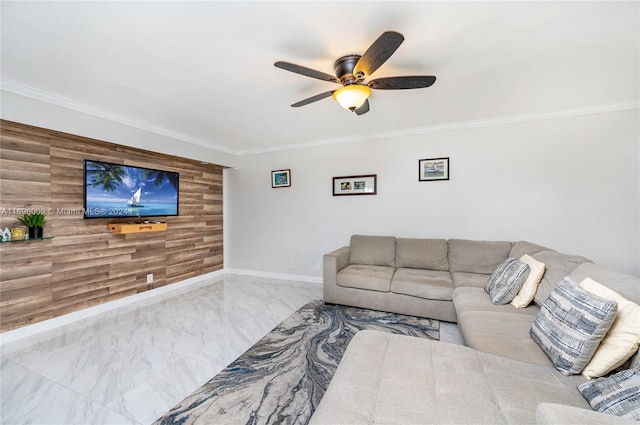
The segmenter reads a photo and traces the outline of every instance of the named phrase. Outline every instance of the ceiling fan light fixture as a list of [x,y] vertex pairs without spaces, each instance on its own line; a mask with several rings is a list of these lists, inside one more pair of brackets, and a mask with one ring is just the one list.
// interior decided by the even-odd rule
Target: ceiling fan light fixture
[[353,111],[363,105],[372,92],[368,86],[360,84],[352,84],[343,87],[337,90],[333,94],[333,98],[344,108]]

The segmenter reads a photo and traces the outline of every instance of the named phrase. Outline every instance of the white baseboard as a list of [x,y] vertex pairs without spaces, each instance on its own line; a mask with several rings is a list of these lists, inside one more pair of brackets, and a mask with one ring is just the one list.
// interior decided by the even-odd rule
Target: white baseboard
[[235,269],[227,268],[223,270],[227,273],[232,274],[260,277],[283,280],[304,282],[308,283],[321,284],[323,283],[323,278],[318,276],[300,275],[269,272],[241,269]]
[[[142,303],[152,303],[156,297],[172,292],[182,292],[193,289],[199,284],[205,285],[211,283],[211,280],[221,277],[226,274],[233,274],[318,284],[322,284],[322,277],[265,272],[252,270],[234,269],[221,270],[197,276],[130,296],[70,313],[57,317],[9,331],[0,334],[0,346],[43,333],[58,330],[62,333],[68,325],[77,324],[82,321],[90,319],[101,320],[105,314],[117,309],[136,304],[136,309]],[[54,335],[48,334],[49,337]]]
[[193,286],[199,284],[209,284],[211,280],[219,277],[227,273],[224,269],[217,271],[197,276],[147,291],[77,311],[30,325],[6,332],[0,333],[0,346],[12,342],[28,337],[53,330],[104,314],[122,307],[147,301],[152,303],[154,298],[171,292],[189,290],[193,289]]

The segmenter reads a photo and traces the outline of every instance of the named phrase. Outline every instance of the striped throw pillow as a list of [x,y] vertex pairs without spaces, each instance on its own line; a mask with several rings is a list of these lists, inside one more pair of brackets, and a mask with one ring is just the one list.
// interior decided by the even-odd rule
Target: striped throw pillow
[[606,378],[599,378],[579,385],[578,389],[594,410],[604,413],[631,418],[631,419],[640,420],[640,365],[636,365],[634,368],[621,371]]
[[484,288],[487,293],[491,296],[493,304],[506,304],[511,302],[521,289],[529,273],[529,265],[510,257],[503,261],[497,268],[486,283]]
[[547,355],[558,370],[566,375],[577,374],[581,372],[594,354],[599,344],[611,326],[615,318],[618,304],[614,301],[599,297],[588,292],[566,277],[558,283],[542,306],[533,323],[530,334]]

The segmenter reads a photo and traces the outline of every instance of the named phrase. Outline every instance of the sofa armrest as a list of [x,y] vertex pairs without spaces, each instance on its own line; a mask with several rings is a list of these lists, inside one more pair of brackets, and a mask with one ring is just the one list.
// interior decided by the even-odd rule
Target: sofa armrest
[[326,254],[323,257],[323,297],[325,303],[337,303],[337,296],[336,292],[337,286],[337,274],[349,264],[350,254],[349,246],[346,246]]
[[596,411],[565,405],[553,403],[541,403],[536,410],[536,425],[610,425],[637,424],[637,421],[628,418],[602,413]]

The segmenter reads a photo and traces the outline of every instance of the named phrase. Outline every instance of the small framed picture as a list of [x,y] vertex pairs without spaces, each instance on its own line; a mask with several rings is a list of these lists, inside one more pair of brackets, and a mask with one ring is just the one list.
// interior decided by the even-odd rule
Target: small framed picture
[[342,177],[333,177],[333,196],[352,195],[377,195],[377,175],[373,174],[373,175],[348,176]]
[[426,181],[449,180],[449,157],[441,158],[419,159],[419,181]]
[[283,170],[276,170],[271,172],[272,188],[289,187],[291,186],[291,169],[285,169]]

